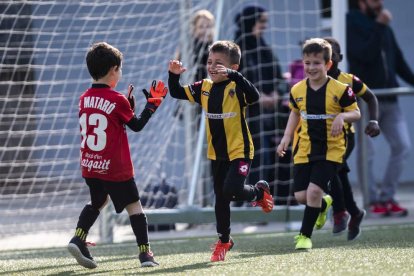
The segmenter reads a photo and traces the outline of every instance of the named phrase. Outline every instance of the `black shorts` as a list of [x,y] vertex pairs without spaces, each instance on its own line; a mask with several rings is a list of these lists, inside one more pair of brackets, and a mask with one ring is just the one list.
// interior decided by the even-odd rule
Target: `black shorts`
[[137,187],[133,178],[126,181],[118,182],[114,182],[93,178],[85,178],[86,184],[89,186],[92,206],[100,205],[101,207],[108,194],[112,201],[114,206],[117,213],[121,213],[126,206],[132,203],[136,202],[140,199]]
[[293,169],[294,179],[294,192],[297,192],[305,190],[308,188],[310,182],[314,183],[327,193],[329,192],[330,188],[329,189],[330,183],[337,173],[337,169],[340,164],[332,161],[320,160],[322,161],[314,161],[307,163],[294,165]]

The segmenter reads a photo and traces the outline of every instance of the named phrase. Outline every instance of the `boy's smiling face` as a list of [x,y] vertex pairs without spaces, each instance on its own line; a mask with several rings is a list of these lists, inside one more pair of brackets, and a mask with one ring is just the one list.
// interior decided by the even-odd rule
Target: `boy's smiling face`
[[220,82],[229,79],[225,76],[220,74],[217,74],[217,65],[221,65],[227,68],[229,68],[233,69],[230,63],[230,59],[229,56],[224,53],[218,52],[210,52],[208,57],[207,64],[207,70],[209,75],[211,79],[214,83]]
[[310,81],[315,82],[323,81],[325,80],[327,76],[327,72],[331,66],[332,65],[332,61],[325,62],[322,51],[321,53],[313,54],[315,53],[308,54],[304,54],[303,59],[304,69],[306,76],[307,77],[308,77]]

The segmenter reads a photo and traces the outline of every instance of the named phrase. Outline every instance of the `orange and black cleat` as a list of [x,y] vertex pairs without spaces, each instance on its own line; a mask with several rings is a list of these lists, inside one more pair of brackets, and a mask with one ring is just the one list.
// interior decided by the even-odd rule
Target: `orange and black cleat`
[[262,180],[259,180],[255,185],[256,188],[263,191],[263,198],[254,202],[253,201],[253,206],[261,206],[263,211],[263,212],[268,213],[272,211],[273,209],[274,203],[272,195],[270,193],[270,189],[269,185],[266,181]]

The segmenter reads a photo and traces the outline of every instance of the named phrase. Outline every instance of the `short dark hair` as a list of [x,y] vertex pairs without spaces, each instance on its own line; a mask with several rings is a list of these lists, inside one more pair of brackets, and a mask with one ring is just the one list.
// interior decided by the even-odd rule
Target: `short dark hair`
[[338,61],[338,62],[342,61],[343,57],[343,56],[341,52],[341,48],[339,43],[335,38],[331,37],[324,37],[323,39],[327,41],[331,46],[332,50],[332,59],[334,59],[334,54],[337,55]]
[[306,40],[303,46],[302,51],[302,55],[316,54],[323,53],[323,57],[325,61],[325,63],[329,62],[330,59],[331,61],[332,52],[332,48],[328,41],[325,40],[321,38],[313,38]]
[[109,72],[112,67],[116,66],[117,70],[121,65],[123,57],[122,53],[116,48],[109,44],[105,42],[98,42],[94,43],[88,51],[86,57],[86,61],[89,73],[94,80],[97,80],[103,77]]
[[235,43],[231,41],[224,40],[222,41],[217,41],[210,46],[209,48],[209,52],[217,53],[222,53],[228,56],[231,64],[240,64],[241,55],[241,51],[239,46]]

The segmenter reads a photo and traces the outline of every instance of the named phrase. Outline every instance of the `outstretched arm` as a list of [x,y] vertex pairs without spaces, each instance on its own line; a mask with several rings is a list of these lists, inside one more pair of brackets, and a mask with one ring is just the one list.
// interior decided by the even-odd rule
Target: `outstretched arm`
[[127,124],[127,125],[132,131],[137,132],[141,131],[147,123],[152,115],[154,113],[149,109],[147,108],[146,107],[138,117],[134,114],[134,115],[131,119]]
[[368,106],[369,116],[369,122],[365,129],[365,133],[371,137],[379,136],[380,132],[380,128],[378,124],[378,101],[376,97],[373,93],[368,87],[366,91],[361,97],[365,102],[366,102]]
[[[151,85],[150,92],[144,89],[143,88],[143,92],[147,100],[147,104],[146,104],[144,109],[138,117],[134,114],[130,121],[126,124],[129,128],[135,132],[142,130],[149,120],[152,115],[157,109],[162,102],[168,92],[168,87],[167,89],[162,81],[158,81],[158,82],[154,80]],[[127,98],[133,111],[135,110],[135,98],[132,92],[134,88],[132,85],[129,85],[128,90]]]
[[168,86],[170,90],[170,93],[173,98],[179,99],[183,99],[188,100],[184,87],[180,84],[179,80],[182,73],[186,71],[186,68],[183,67],[181,62],[177,60],[170,60],[169,65],[169,71]]

